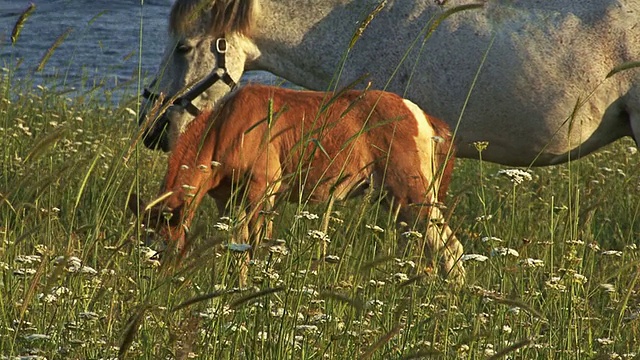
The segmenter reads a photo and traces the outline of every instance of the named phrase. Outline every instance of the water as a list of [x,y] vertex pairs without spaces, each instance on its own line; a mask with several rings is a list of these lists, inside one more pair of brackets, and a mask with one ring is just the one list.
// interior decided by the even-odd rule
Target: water
[[[16,78],[32,80],[34,84],[45,84],[63,91],[69,90],[73,93],[80,93],[98,86],[116,94],[116,98],[121,95],[135,93],[140,78],[144,87],[155,73],[159,64],[165,44],[167,22],[172,0],[139,0],[34,0],[30,1],[0,0],[0,65],[11,70]],[[11,32],[18,18],[31,2],[37,7],[25,24],[16,43],[11,45]],[[68,36],[52,54],[42,71],[35,71],[45,55],[59,37],[68,32]],[[266,81],[273,77],[268,72],[248,72],[242,80]]]

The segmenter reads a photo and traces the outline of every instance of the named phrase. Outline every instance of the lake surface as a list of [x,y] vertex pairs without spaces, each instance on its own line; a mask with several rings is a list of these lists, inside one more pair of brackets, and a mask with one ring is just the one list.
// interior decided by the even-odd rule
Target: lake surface
[[[34,84],[54,86],[62,91],[69,89],[79,92],[99,86],[118,95],[131,93],[137,89],[140,77],[144,86],[155,73],[160,62],[165,42],[168,17],[173,0],[165,0],[0,0],[0,66],[7,69],[17,78],[32,80]],[[25,23],[15,44],[11,44],[12,30],[21,13],[31,4],[35,3],[35,10]],[[263,82],[273,80],[273,76],[265,72],[248,72],[242,79]],[[41,72],[35,70],[55,42],[64,34],[69,34],[50,56]]]

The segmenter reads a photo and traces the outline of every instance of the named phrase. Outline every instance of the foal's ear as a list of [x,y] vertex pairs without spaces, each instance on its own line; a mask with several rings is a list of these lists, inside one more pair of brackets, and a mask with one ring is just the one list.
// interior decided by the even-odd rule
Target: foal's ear
[[141,199],[134,193],[132,193],[129,198],[128,201],[128,207],[130,211],[137,215],[139,213],[137,212],[143,213],[146,207],[146,203]]

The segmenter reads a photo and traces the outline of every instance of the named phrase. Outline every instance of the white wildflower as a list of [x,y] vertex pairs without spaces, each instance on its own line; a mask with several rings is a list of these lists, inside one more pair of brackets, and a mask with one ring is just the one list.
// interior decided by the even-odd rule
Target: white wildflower
[[40,263],[41,261],[41,256],[39,255],[19,255],[13,260],[16,262],[27,264]]
[[578,273],[573,273],[572,276],[574,282],[579,284],[583,284],[587,282],[587,277],[583,275]]
[[566,286],[561,283],[561,278],[559,277],[552,277],[547,281],[546,280],[545,285],[549,288],[556,290],[563,291],[566,289]]
[[399,268],[400,267],[406,267],[415,268],[416,266],[415,262],[411,260],[407,260],[407,261],[397,258],[394,259]]
[[611,250],[608,250],[604,251],[600,254],[607,256],[614,256],[621,257],[623,253],[622,252],[622,251]]
[[544,267],[544,261],[539,259],[529,258],[521,260],[521,263],[523,267],[531,268],[538,267]]
[[323,241],[329,243],[331,242],[329,236],[323,232],[319,230],[309,230],[307,234],[310,238],[317,240]]
[[461,261],[465,262],[467,261],[471,261],[484,262],[489,259],[488,258],[487,256],[479,254],[465,254],[461,256]]
[[52,337],[50,335],[40,334],[31,334],[24,337],[25,340],[31,342],[31,341],[42,340],[48,340]]
[[508,309],[508,312],[511,314],[516,315],[520,314],[520,308],[518,307],[512,307]]
[[263,269],[262,274],[264,275],[269,279],[273,281],[276,281],[280,279],[280,277],[279,273],[271,271],[264,271]]
[[566,205],[562,205],[560,206],[554,206],[553,209],[555,212],[567,211],[569,209]]
[[225,328],[232,331],[233,332],[239,332],[237,331],[243,332],[247,332],[248,330],[243,324],[239,325],[239,326],[234,323],[230,323],[226,324]]
[[295,219],[301,219],[314,220],[319,219],[319,216],[317,214],[311,213],[307,211],[303,211],[298,214],[294,215]]
[[411,230],[412,231],[407,231],[402,233],[401,235],[404,237],[408,239],[420,239],[424,236],[420,232]]
[[386,285],[386,282],[372,279],[370,280],[369,281],[369,285],[373,287],[381,287]]
[[486,344],[486,346],[484,350],[484,355],[489,357],[495,355],[496,353],[494,349],[492,344]]
[[304,286],[302,289],[302,293],[303,293],[310,296],[315,297],[319,296],[319,293],[314,289],[312,287]]
[[517,185],[525,181],[532,181],[532,176],[530,172],[524,171],[520,169],[504,169],[499,171],[498,170],[498,175],[503,175],[510,179],[511,182]]
[[337,224],[343,224],[344,222],[345,221],[340,218],[332,216],[330,216],[330,221],[335,222]]
[[326,323],[332,320],[332,319],[331,315],[320,313],[321,314],[316,314],[312,316],[309,320],[310,322],[315,323]]
[[579,239],[576,239],[572,240],[568,240],[564,243],[571,245],[584,245],[584,241],[583,241]]
[[32,134],[29,127],[22,124],[23,123],[18,123],[17,126],[25,135],[29,136],[33,135]]
[[491,252],[491,256],[501,256],[505,257],[509,255],[515,257],[519,257],[519,254],[517,250],[509,248],[503,247],[496,247],[498,248],[494,248]]
[[284,308],[281,307],[271,311],[271,315],[274,317],[278,317],[279,318],[284,317],[285,313],[286,313]]
[[159,258],[159,253],[156,251],[148,247],[144,246],[140,247],[140,253],[143,260],[143,261],[147,263],[153,267],[157,267],[161,265],[160,261],[158,260]]
[[[71,273],[78,273],[90,275],[97,275],[98,271],[89,266],[83,265],[81,260],[75,256],[71,256],[67,258],[67,266],[66,270]],[[58,256],[53,262],[60,263],[64,258],[64,256]]]
[[58,299],[55,295],[51,294],[49,294],[39,293],[37,296],[38,299],[45,303],[49,304],[54,303]]
[[13,270],[13,275],[20,276],[30,275],[34,275],[36,272],[36,270],[35,269],[27,268],[19,268]]
[[385,230],[377,225],[373,224],[367,224],[365,227],[368,229],[373,230],[375,232],[383,233],[384,231]]
[[588,245],[588,246],[591,250],[595,251],[599,251],[601,250],[598,244],[593,242]]
[[90,275],[97,275],[98,273],[98,271],[93,268],[89,266],[82,266],[79,271],[80,273]]
[[597,338],[596,340],[599,344],[604,346],[613,344],[614,342],[614,340],[610,338]]
[[222,231],[227,231],[227,233],[230,229],[230,225],[225,223],[218,222],[212,226],[217,230]]
[[303,333],[307,335],[318,333],[318,328],[316,325],[302,324],[296,326],[296,330]]
[[616,291],[615,288],[616,287],[612,284],[606,283],[602,283],[604,284],[600,284],[600,286],[604,291],[608,293],[612,293]]
[[475,220],[477,222],[484,222],[492,219],[493,216],[490,214],[488,215],[484,215],[476,217]]
[[289,251],[284,241],[285,240],[275,240],[276,242],[275,244],[268,246],[268,251],[271,253],[283,255],[288,255]]
[[481,241],[484,242],[490,242],[488,241],[495,242],[503,242],[503,240],[497,237],[493,236],[484,236],[486,237],[482,237]]
[[404,282],[409,280],[409,278],[407,274],[398,272],[392,275],[393,280],[394,280],[397,282]]

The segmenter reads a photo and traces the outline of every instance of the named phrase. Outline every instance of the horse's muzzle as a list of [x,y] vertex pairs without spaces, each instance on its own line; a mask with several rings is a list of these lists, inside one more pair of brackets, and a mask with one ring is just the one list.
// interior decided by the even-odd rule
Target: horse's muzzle
[[[148,128],[144,130],[143,137],[143,144],[148,148],[152,150],[158,150],[160,149],[165,152],[170,152],[169,140],[167,134],[169,126],[169,122],[166,115],[162,115],[153,122]],[[144,121],[145,115],[143,112],[140,117],[141,124]]]

